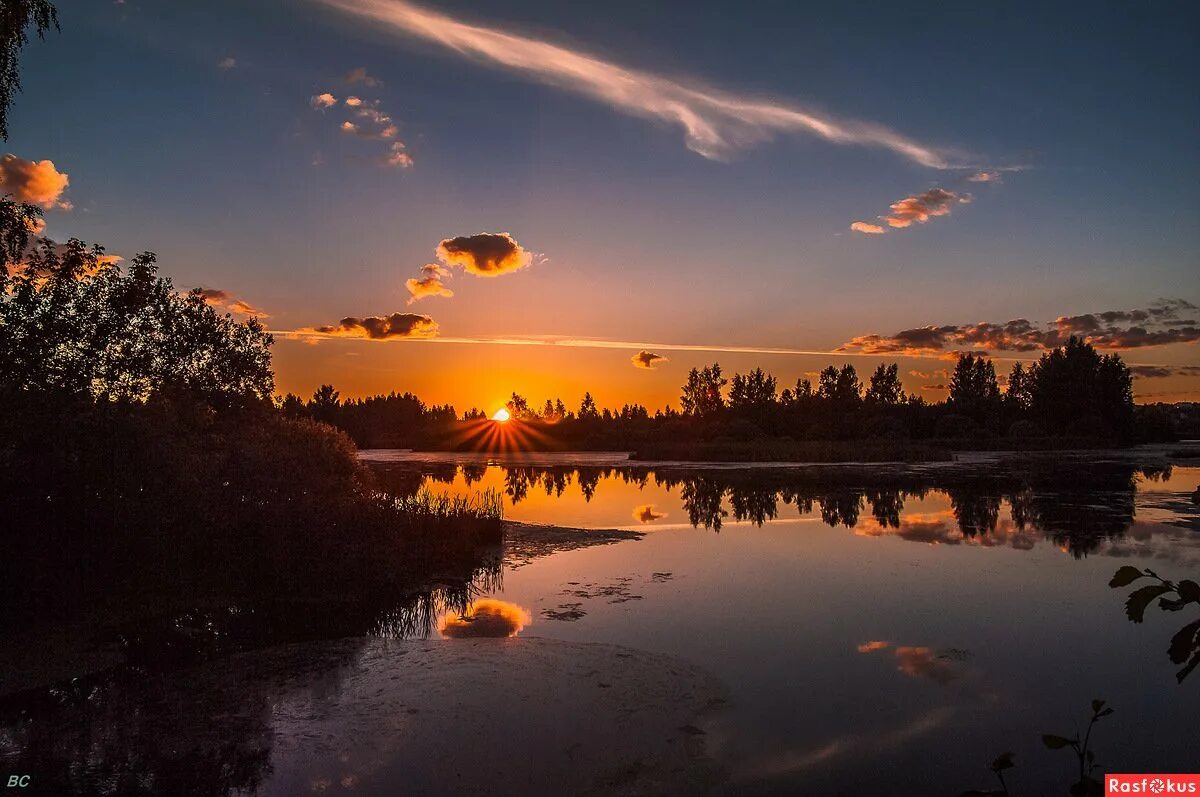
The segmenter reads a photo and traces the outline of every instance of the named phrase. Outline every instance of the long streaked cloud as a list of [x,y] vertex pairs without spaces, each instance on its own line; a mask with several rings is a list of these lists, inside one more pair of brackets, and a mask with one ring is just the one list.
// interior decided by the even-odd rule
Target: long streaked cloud
[[809,135],[837,144],[885,148],[926,167],[941,169],[962,167],[960,154],[906,137],[880,124],[838,119],[797,106],[715,90],[697,82],[682,82],[647,71],[625,67],[597,56],[539,39],[480,25],[472,25],[401,0],[319,0],[325,4],[399,33],[442,45],[460,55],[496,68],[515,72],[598,101],[624,113],[658,120],[682,127],[688,148],[707,158],[723,161],[739,150],[787,133]]
[[1164,378],[1176,376],[1195,377],[1200,377],[1200,366],[1192,365],[1130,365],[1130,369],[1135,377],[1148,379],[1153,378]]
[[1200,341],[1200,307],[1184,299],[1163,299],[1144,309],[1132,310],[1115,310],[1060,317],[1048,324],[1036,324],[1026,319],[1017,319],[1001,323],[985,322],[963,325],[932,325],[906,329],[890,335],[870,334],[855,337],[838,348],[842,353],[889,354],[908,356],[925,356],[951,353],[955,349],[991,351],[1034,352],[1062,346],[1073,335],[1100,349],[1129,349]]

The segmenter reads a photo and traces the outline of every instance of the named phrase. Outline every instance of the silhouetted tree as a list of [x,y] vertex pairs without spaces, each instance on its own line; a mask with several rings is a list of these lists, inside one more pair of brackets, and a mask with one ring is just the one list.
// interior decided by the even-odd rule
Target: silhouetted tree
[[894,363],[887,366],[880,364],[870,378],[870,383],[864,399],[869,403],[889,406],[893,406],[904,402],[904,391],[898,373],[898,365]]
[[844,409],[849,409],[858,405],[862,396],[862,386],[853,364],[845,364],[840,370],[830,365],[820,373],[817,393],[818,397],[832,402]]
[[991,361],[983,357],[970,353],[959,355],[950,383],[949,404],[953,410],[981,422],[994,414],[999,405],[999,389],[994,367]]
[[0,6],[0,138],[8,140],[8,113],[16,93],[20,91],[19,58],[22,49],[28,40],[27,30],[32,26],[39,38],[44,38],[44,33],[52,28],[58,30],[57,12],[54,5],[46,0],[5,0]]
[[1025,411],[1029,409],[1031,400],[1031,381],[1029,373],[1025,369],[1022,363],[1018,362],[1014,364],[1009,374],[1008,383],[1005,394],[1005,400],[1014,410]]
[[725,407],[722,390],[728,381],[722,377],[721,368],[717,362],[700,370],[693,368],[689,373],[687,381],[682,390],[681,403],[684,414],[703,417],[712,415]]
[[341,405],[339,392],[330,384],[323,384],[315,392],[308,404],[309,414],[315,419],[333,425],[337,425],[338,418]]
[[1091,345],[1072,336],[1065,345],[1043,355],[1029,371],[1031,414],[1055,434],[1070,433],[1101,437],[1108,436],[1127,439],[1131,436],[1133,416],[1132,375],[1118,354],[1099,355]]
[[582,400],[578,414],[578,418],[581,420],[591,421],[599,418],[599,413],[595,401],[590,392],[586,392]]

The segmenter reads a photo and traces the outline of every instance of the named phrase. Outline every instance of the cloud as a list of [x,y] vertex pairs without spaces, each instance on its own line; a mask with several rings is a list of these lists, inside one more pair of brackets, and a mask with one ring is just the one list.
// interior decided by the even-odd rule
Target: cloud
[[905,228],[914,223],[927,223],[930,218],[949,214],[954,204],[970,203],[971,196],[936,187],[917,195],[907,197],[889,205],[892,214],[880,217],[892,228]]
[[519,605],[513,603],[491,598],[482,598],[472,602],[464,614],[449,613],[444,617],[438,630],[442,638],[505,638],[517,636],[532,621],[531,614]]
[[363,101],[362,99],[356,96],[350,96],[344,99],[344,103],[346,106],[353,107],[358,107],[362,105]]
[[633,518],[641,523],[650,523],[661,519],[667,517],[667,513],[657,511],[652,504],[648,504],[637,507],[633,510]]
[[445,239],[437,246],[436,253],[438,258],[448,265],[457,265],[478,276],[499,276],[528,267],[532,262],[532,253],[526,250],[507,232],[495,233],[482,233]]
[[1129,368],[1135,377],[1144,378],[1163,378],[1175,376],[1200,376],[1200,366],[1193,366],[1189,365],[1179,366],[1135,365],[1130,365]]
[[394,313],[388,316],[352,317],[343,318],[337,325],[303,329],[298,331],[302,335],[313,337],[317,335],[340,337],[355,337],[379,340],[402,338],[432,338],[438,335],[438,325],[430,316],[410,313]]
[[217,68],[226,71],[236,68],[237,62],[235,58],[231,57],[226,57],[217,62]]
[[211,306],[222,308],[232,314],[250,317],[266,318],[270,317],[269,313],[239,298],[224,290],[212,288],[195,288]]
[[357,67],[347,72],[343,77],[343,82],[349,85],[360,84],[370,88],[380,88],[383,84],[380,80],[368,74],[364,67]]
[[997,183],[1002,182],[1002,173],[998,171],[979,171],[965,178],[968,182],[983,183]]
[[11,194],[16,201],[39,205],[45,209],[55,209],[70,210],[73,205],[68,201],[61,198],[69,185],[69,174],[58,171],[53,162],[49,160],[35,161],[26,160],[8,152],[0,160],[0,193]]
[[384,156],[383,163],[388,166],[402,168],[411,168],[414,164],[414,159],[405,151],[406,147],[403,142],[395,141],[390,144],[388,153]]
[[396,32],[436,43],[459,55],[493,67],[511,71],[596,100],[624,113],[665,122],[683,128],[687,147],[706,158],[723,160],[737,151],[784,134],[808,134],[833,143],[884,148],[924,166],[940,169],[955,168],[956,154],[913,140],[878,124],[838,119],[803,108],[715,90],[696,82],[686,82],[627,67],[541,39],[509,33],[490,27],[466,24],[444,14],[423,9],[402,0],[323,0],[326,4],[367,20],[373,27],[387,26]]
[[854,231],[866,234],[883,234],[887,231],[881,226],[861,221],[855,221],[850,225],[850,229]]
[[317,110],[324,110],[336,105],[337,101],[334,95],[328,92],[314,95],[310,98],[310,105]]
[[1100,349],[1126,349],[1200,341],[1200,322],[1188,316],[1193,313],[1200,315],[1200,308],[1185,299],[1159,300],[1144,310],[1115,310],[1060,317],[1049,323],[1035,324],[1026,319],[1017,319],[1002,323],[986,322],[964,325],[933,325],[902,330],[892,335],[868,334],[855,337],[838,348],[837,352],[856,352],[866,354],[896,354],[904,356],[926,356],[939,353],[951,354],[954,347],[974,352],[990,350],[1028,352],[1050,349],[1063,345],[1073,334]]
[[652,369],[662,362],[668,362],[667,357],[644,350],[641,350],[631,358],[633,366],[644,369]]
[[887,648],[889,646],[889,642],[881,640],[871,640],[857,645],[857,651],[860,653],[867,653]]
[[946,656],[934,653],[930,648],[921,646],[899,646],[894,651],[899,671],[911,677],[928,679],[945,686],[961,677],[961,672]]
[[449,298],[455,294],[444,284],[443,278],[450,276],[450,271],[446,268],[437,264],[427,264],[421,268],[422,278],[409,278],[405,284],[411,296],[408,301],[410,305],[426,297],[437,296]]

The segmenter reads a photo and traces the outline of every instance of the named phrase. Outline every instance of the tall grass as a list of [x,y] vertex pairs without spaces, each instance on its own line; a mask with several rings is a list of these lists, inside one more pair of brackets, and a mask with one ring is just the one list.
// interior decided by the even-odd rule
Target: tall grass
[[493,488],[467,495],[451,495],[447,493],[434,492],[424,487],[413,495],[393,497],[392,501],[397,509],[417,519],[439,521],[472,520],[499,521],[503,519],[503,496]]

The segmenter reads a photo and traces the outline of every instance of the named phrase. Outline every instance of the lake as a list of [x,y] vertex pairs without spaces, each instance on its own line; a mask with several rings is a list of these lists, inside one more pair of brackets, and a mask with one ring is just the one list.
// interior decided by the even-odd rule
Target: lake
[[[597,531],[474,570],[451,594],[435,591],[384,621],[335,617],[303,639],[354,638],[329,647],[241,660],[245,665],[178,671],[121,683],[125,698],[105,698],[107,686],[79,685],[10,711],[0,744],[19,765],[78,767],[95,794],[105,793],[105,766],[127,769],[132,756],[157,785],[186,783],[189,794],[395,793],[399,781],[415,792],[466,792],[473,772],[514,765],[488,757],[519,744],[525,771],[570,765],[588,751],[553,751],[554,729],[565,722],[572,730],[609,704],[586,702],[567,710],[576,689],[543,701],[557,672],[604,653],[580,673],[601,689],[614,688],[642,720],[625,726],[629,745],[694,745],[720,774],[706,783],[725,793],[948,795],[997,785],[988,765],[1001,753],[1014,752],[1016,767],[1005,774],[1016,794],[1064,794],[1078,767],[1070,750],[1046,750],[1041,734],[1071,735],[1087,725],[1092,698],[1105,699],[1114,710],[1092,733],[1098,772],[1188,772],[1197,768],[1200,673],[1179,684],[1166,651],[1169,638],[1196,613],[1167,614],[1152,606],[1140,625],[1125,618],[1126,589],[1107,586],[1116,568],[1131,563],[1177,581],[1200,573],[1200,511],[1191,498],[1200,485],[1200,468],[1093,461],[1081,468],[1041,459],[1018,466],[789,468],[632,464],[617,455],[569,454],[504,459],[366,451],[382,486],[391,493],[497,491],[511,521]],[[488,637],[561,640],[555,656],[488,664],[472,683],[515,682],[481,700],[485,717],[519,714],[547,737],[501,740],[487,726],[458,727],[445,712],[476,693],[414,681],[402,701],[395,698],[395,662],[442,656]],[[672,688],[674,666],[697,668],[675,681],[701,684],[671,706],[698,705],[695,720],[670,720],[660,734],[647,707],[629,701]],[[437,779],[428,763],[461,743],[481,747],[451,764],[458,780]],[[165,760],[152,740],[166,736],[178,750],[204,737],[205,756]],[[547,784],[509,780],[481,791],[528,793]],[[387,646],[389,637],[424,640],[421,648]],[[187,626],[234,626],[229,614]],[[407,673],[466,665],[425,663]],[[133,713],[139,717],[136,734],[121,731]],[[273,624],[271,641],[292,641]],[[607,671],[638,665],[627,677]]]

